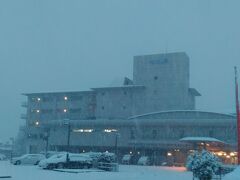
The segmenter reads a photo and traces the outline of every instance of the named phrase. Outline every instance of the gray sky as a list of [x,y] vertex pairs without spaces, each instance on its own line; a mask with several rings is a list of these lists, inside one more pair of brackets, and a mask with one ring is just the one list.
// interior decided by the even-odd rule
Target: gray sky
[[20,103],[26,99],[20,94],[26,92],[35,92],[75,90],[84,90],[92,87],[107,86],[116,79],[125,76],[132,77],[132,59],[134,55],[180,51],[185,51],[191,58],[191,86],[196,88],[203,94],[197,101],[197,108],[210,111],[227,112],[234,108],[233,65],[240,66],[240,26],[239,22],[240,16],[240,0],[234,0],[110,0],[8,0],[0,0],[0,6],[0,95],[1,99],[0,104],[0,142],[16,135],[20,124],[24,124],[24,120],[20,119],[20,114],[25,112]]

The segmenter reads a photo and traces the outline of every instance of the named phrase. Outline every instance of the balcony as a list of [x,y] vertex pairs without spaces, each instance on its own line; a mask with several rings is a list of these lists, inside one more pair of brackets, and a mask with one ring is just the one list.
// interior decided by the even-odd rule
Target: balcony
[[27,119],[27,115],[25,114],[21,114],[20,118],[21,116],[21,119]]
[[21,105],[22,107],[26,107],[27,109],[28,105],[28,102],[22,102]]

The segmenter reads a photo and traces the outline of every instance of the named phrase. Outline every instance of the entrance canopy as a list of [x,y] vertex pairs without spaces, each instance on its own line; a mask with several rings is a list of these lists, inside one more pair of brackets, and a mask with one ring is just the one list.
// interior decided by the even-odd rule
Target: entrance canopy
[[207,137],[186,137],[179,140],[182,141],[193,143],[197,143],[199,142],[200,143],[202,142],[205,143],[203,142],[208,143],[222,144],[226,144],[226,143],[222,141],[215,138]]

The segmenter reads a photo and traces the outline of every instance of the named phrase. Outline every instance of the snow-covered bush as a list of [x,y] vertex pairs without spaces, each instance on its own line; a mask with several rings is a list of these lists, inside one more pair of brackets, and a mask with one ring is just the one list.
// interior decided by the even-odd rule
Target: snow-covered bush
[[187,165],[187,169],[192,171],[194,176],[200,179],[201,180],[211,180],[214,174],[216,174],[221,166],[221,164],[219,160],[216,156],[209,152],[205,150],[201,151],[203,152],[195,152],[191,155],[188,157],[186,167]]
[[115,154],[113,153],[102,153],[100,157],[99,155],[98,162],[111,163],[115,162],[116,158]]

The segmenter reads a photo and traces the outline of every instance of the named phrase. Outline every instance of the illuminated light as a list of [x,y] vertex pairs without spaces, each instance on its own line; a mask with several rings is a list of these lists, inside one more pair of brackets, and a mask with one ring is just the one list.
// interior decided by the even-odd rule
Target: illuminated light
[[201,145],[204,145],[204,143],[201,143]]
[[221,156],[224,154],[220,152],[216,155]]
[[226,156],[228,154],[224,153],[223,155]]
[[117,132],[117,130],[115,129],[104,129],[104,132],[109,133],[113,132]]
[[66,97],[65,95],[64,100],[67,101],[68,99],[67,95]]
[[228,155],[225,157],[229,159],[231,157]]
[[105,153],[109,153],[109,151],[105,151]]
[[138,156],[140,153],[141,152],[137,152]]
[[93,132],[93,129],[73,129],[73,132],[80,133],[78,132],[85,133],[89,133]]
[[83,154],[85,151],[86,150],[83,150]]
[[35,124],[37,127],[39,125],[39,121],[36,121]]
[[130,151],[130,154],[132,154],[132,151]]
[[168,156],[172,156],[172,153],[168,152],[167,155]]
[[235,156],[235,153],[231,152],[230,155],[231,156]]
[[62,110],[64,111],[65,114],[67,111],[67,109]]
[[210,144],[206,144],[206,146],[210,146]]
[[41,101],[41,98],[37,98],[37,101]]
[[36,110],[37,113],[40,113],[40,110]]

